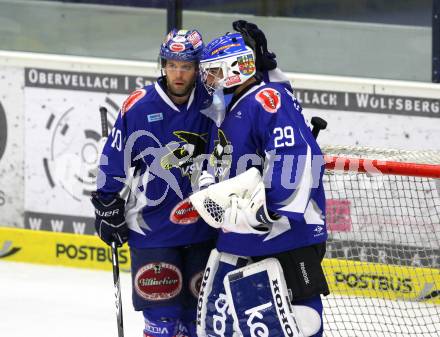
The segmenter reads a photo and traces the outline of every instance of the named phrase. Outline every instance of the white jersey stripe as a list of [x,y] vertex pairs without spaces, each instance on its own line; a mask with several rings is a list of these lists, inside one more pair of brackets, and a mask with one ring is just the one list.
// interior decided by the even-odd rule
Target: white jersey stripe
[[285,206],[279,209],[282,211],[292,212],[299,213],[304,213],[309,200],[310,195],[313,181],[312,177],[311,162],[311,149],[309,144],[307,144],[307,153],[305,162],[300,183],[295,191],[289,198],[281,203]]

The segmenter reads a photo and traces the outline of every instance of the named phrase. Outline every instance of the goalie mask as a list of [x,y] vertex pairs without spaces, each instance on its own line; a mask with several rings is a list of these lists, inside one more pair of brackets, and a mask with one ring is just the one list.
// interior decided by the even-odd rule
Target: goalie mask
[[200,63],[200,67],[202,80],[207,90],[211,95],[217,89],[230,88],[241,85],[254,75],[256,72],[254,51],[246,45],[242,35],[238,33],[229,33],[212,41],[204,48]]

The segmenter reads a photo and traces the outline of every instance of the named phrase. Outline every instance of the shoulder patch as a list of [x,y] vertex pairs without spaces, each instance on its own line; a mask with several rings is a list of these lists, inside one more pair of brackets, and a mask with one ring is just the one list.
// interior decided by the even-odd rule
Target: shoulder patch
[[130,96],[126,99],[122,105],[121,112],[122,117],[133,105],[146,95],[146,90],[144,89],[138,89],[130,94]]
[[265,88],[261,90],[255,95],[255,98],[262,106],[267,112],[272,113],[276,113],[279,108],[280,108],[281,104],[281,94],[276,90],[272,88]]

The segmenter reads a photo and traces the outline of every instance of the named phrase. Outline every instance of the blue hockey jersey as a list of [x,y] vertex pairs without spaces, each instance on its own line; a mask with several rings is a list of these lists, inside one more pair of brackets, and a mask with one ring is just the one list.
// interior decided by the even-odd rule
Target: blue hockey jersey
[[188,102],[182,105],[175,105],[166,94],[161,80],[151,85],[135,91],[124,102],[117,119],[104,147],[100,163],[98,177],[98,192],[102,198],[109,198],[128,189],[129,195],[126,206],[126,219],[130,230],[128,242],[130,246],[141,248],[170,247],[184,245],[204,241],[216,236],[216,232],[202,220],[187,199],[192,191],[191,180],[196,182],[202,165],[197,159],[200,155],[206,153],[209,139],[208,133],[211,128],[211,121],[200,113],[200,108],[209,103],[206,93],[199,82],[192,92]]
[[325,241],[327,237],[325,218],[325,197],[322,180],[324,170],[322,153],[303,117],[300,104],[286,86],[279,83],[267,83],[261,82],[253,87],[241,97],[230,107],[220,128],[213,127],[210,144],[210,168],[219,180],[233,177],[252,167],[257,167],[263,175],[265,181],[267,204],[269,210],[281,216],[274,224],[272,230],[266,235],[227,233],[220,231],[217,246],[217,250],[244,256],[263,256]]

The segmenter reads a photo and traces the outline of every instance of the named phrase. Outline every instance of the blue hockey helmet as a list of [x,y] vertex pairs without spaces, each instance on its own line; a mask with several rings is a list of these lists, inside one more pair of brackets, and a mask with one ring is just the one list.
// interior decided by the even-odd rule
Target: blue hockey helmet
[[215,89],[222,88],[231,88],[242,84],[256,74],[255,55],[252,49],[246,45],[245,41],[240,33],[229,33],[212,41],[203,49],[203,53],[200,62],[200,66],[202,79],[208,91],[212,93]]
[[196,30],[180,30],[174,29],[169,32],[161,46],[159,55],[163,65],[164,60],[174,60],[183,61],[198,62],[202,53],[204,45],[201,34]]

